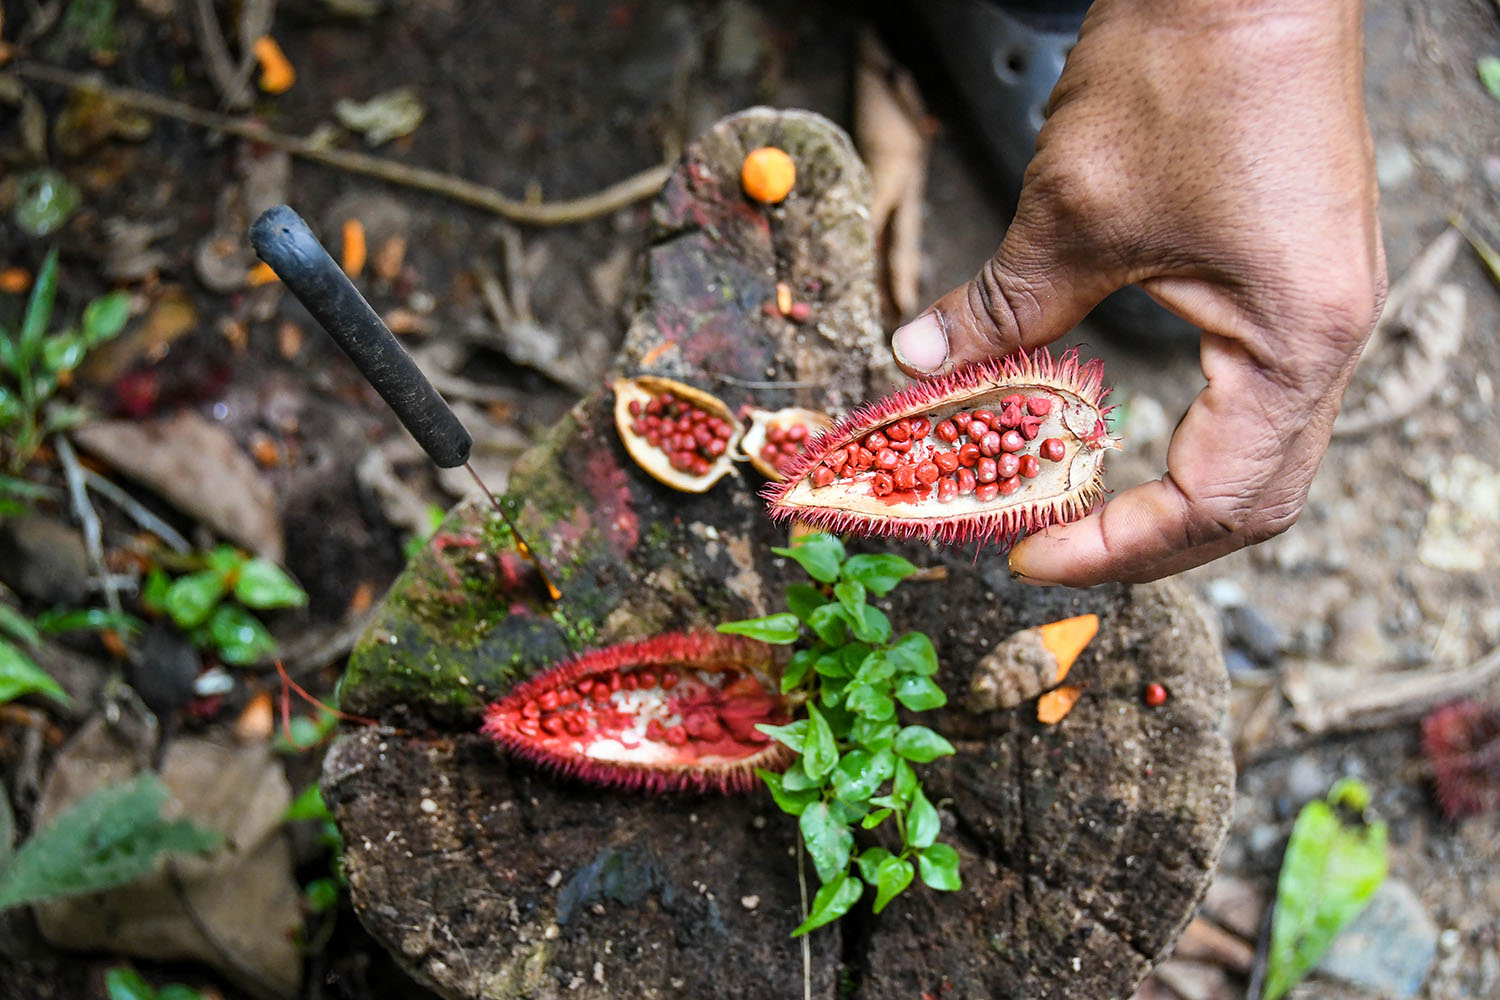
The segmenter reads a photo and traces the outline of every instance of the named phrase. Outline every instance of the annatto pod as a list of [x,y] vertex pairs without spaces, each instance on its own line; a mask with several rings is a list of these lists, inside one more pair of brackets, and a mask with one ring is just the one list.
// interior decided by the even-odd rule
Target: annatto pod
[[621,438],[633,460],[653,478],[682,492],[704,493],[733,468],[732,460],[743,431],[727,405],[716,397],[693,386],[667,378],[643,375],[615,381],[615,421]]
[[1055,361],[1045,349],[968,366],[942,378],[913,384],[882,401],[859,408],[811,445],[807,453],[787,474],[787,481],[765,489],[773,518],[796,520],[833,532],[1013,544],[1021,535],[1084,516],[1102,496],[1103,454],[1117,443],[1109,437],[1100,362],[1081,363],[1072,349]]
[[815,439],[835,425],[833,419],[824,413],[804,408],[786,408],[774,411],[758,409],[750,410],[750,425],[741,442],[741,448],[753,466],[768,479],[779,482],[784,480],[786,470],[793,468]]
[[742,791],[754,786],[756,767],[780,770],[790,757],[785,749],[756,728],[759,723],[780,725],[790,721],[790,707],[780,693],[768,646],[752,640],[706,632],[672,633],[592,651],[552,667],[525,682],[486,709],[482,731],[517,756],[595,785],[649,791]]

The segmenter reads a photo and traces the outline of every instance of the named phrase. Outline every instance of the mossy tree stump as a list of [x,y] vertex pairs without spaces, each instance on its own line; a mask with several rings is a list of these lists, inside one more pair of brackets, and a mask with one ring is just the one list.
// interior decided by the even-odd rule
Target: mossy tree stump
[[[462,504],[400,577],[352,658],[342,691],[344,707],[388,724],[341,737],[327,757],[322,787],[344,833],[351,890],[363,922],[420,978],[446,997],[762,997],[802,995],[804,960],[789,932],[801,920],[794,825],[761,791],[741,796],[638,796],[561,780],[504,756],[477,731],[483,706],[532,674],[580,650],[781,610],[778,595],[801,571],[770,553],[786,536],[767,521],[748,465],[704,495],[676,493],[636,469],[617,440],[607,389],[584,399],[517,468],[505,503],[565,594],[551,603],[485,507]],[[875,919],[866,909],[810,936],[813,995],[1123,998],[1173,942],[1206,887],[1227,827],[1233,774],[1219,726],[1227,693],[1221,662],[1204,623],[1173,586],[1043,591],[1011,583],[998,557],[900,546],[915,563],[946,569],[946,580],[901,586],[886,605],[896,629],[925,629],[938,647],[949,705],[931,721],[961,752],[926,769],[928,791],[963,858],[963,891],[939,895],[917,886]],[[845,135],[813,114],[756,109],[726,119],[692,147],[655,205],[646,294],[615,365],[620,374],[657,373],[695,384],[730,404],[841,410],[889,388],[876,312],[867,177]],[[1102,631],[1069,676],[1088,687],[1074,713],[1052,728],[1037,724],[1034,704],[974,715],[963,708],[972,665],[1015,630],[1088,610],[1101,615]],[[736,180],[744,153],[766,143],[787,149],[800,169],[793,196],[769,210],[745,200]],[[764,310],[781,280],[812,308],[805,325]],[[1152,680],[1173,692],[1165,707],[1146,709],[1139,693]]]

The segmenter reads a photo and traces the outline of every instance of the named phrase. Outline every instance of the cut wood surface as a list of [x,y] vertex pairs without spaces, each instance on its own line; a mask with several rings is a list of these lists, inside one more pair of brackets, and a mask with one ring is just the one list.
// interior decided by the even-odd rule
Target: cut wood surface
[[[352,658],[342,691],[342,707],[385,724],[344,735],[327,756],[322,787],[344,833],[351,890],[362,921],[417,976],[445,997],[794,997],[803,994],[803,954],[789,932],[801,919],[793,821],[764,795],[644,797],[562,780],[505,756],[478,733],[481,709],[521,680],[578,651],[782,609],[778,595],[801,571],[770,551],[786,537],[765,519],[758,475],[746,464],[701,496],[671,491],[634,466],[617,437],[607,388],[588,396],[517,466],[505,504],[565,594],[553,604],[484,507],[460,505],[398,580]],[[872,919],[865,901],[850,918],[810,935],[813,996],[1125,998],[1176,938],[1206,888],[1228,825],[1234,774],[1220,725],[1228,689],[1219,653],[1197,611],[1174,585],[1060,590],[1015,585],[996,554],[896,547],[920,566],[945,569],[946,578],[902,585],[885,603],[897,631],[923,629],[935,640],[949,706],[926,721],[956,743],[960,753],[926,768],[926,786],[963,861],[964,890],[942,895],[917,887]],[[814,114],[755,109],[724,120],[689,149],[655,205],[644,296],[615,366],[618,374],[656,373],[689,382],[739,408],[805,406],[837,414],[886,390],[893,378],[876,315],[868,178],[844,134]],[[1101,628],[1067,676],[1085,691],[1074,710],[1053,727],[1037,723],[1035,702],[975,713],[964,708],[973,665],[1015,630],[1093,612]],[[770,209],[744,199],[736,181],[744,152],[768,143],[788,150],[800,171],[792,197]],[[811,310],[801,325],[768,309],[780,280]],[[1171,692],[1165,705],[1149,709],[1140,695],[1154,681]]]

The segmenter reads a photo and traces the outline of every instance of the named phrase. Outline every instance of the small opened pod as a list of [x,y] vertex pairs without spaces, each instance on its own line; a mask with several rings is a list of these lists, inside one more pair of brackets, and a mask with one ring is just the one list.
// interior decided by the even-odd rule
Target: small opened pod
[[779,482],[784,480],[786,472],[794,467],[799,459],[819,436],[834,425],[832,418],[820,412],[802,408],[787,408],[775,411],[756,409],[749,411],[750,425],[741,442],[741,448],[753,466],[768,479]]
[[595,785],[647,791],[740,792],[754,785],[756,767],[779,770],[788,762],[786,749],[755,728],[760,723],[779,725],[790,721],[790,708],[779,691],[769,647],[753,640],[709,633],[673,633],[596,650],[558,664],[524,682],[486,709],[482,730],[516,756]]
[[1116,444],[1108,435],[1100,363],[1080,363],[1074,350],[1055,360],[1044,349],[966,367],[948,376],[911,385],[887,399],[856,410],[812,444],[799,462],[787,471],[787,482],[766,488],[772,516],[837,532],[1012,544],[1020,535],[1084,516],[1102,496],[1102,455]]
[[643,375],[616,381],[613,386],[615,397],[614,413],[617,430],[632,459],[653,478],[682,492],[704,493],[733,468],[732,456],[736,453],[743,429],[722,400],[693,386],[667,378]]

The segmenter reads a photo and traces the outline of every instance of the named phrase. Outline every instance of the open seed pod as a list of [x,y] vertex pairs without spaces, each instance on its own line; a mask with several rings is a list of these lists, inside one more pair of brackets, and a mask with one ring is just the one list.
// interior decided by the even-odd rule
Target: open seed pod
[[680,491],[703,493],[733,468],[732,457],[743,433],[741,426],[723,401],[691,385],[658,376],[642,375],[614,382],[616,427],[632,459],[655,479]]
[[1080,363],[1074,350],[1055,360],[1044,350],[966,367],[946,377],[911,385],[883,401],[860,408],[832,428],[787,474],[787,481],[765,490],[773,518],[803,521],[834,532],[1011,544],[1023,534],[1084,516],[1102,496],[1103,453],[1116,445],[1108,434],[1099,362]]
[[646,791],[746,791],[755,784],[754,768],[780,769],[787,762],[787,750],[756,728],[757,724],[785,724],[791,711],[780,691],[768,645],[708,632],[674,633],[591,651],[538,674],[486,709],[483,731],[519,757],[593,784]]
[[773,411],[756,408],[750,412],[750,426],[743,436],[740,446],[753,466],[769,479],[778,482],[785,480],[785,473],[807,449],[817,437],[833,426],[834,420],[824,413],[802,408],[789,408]]

